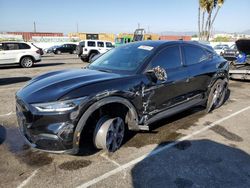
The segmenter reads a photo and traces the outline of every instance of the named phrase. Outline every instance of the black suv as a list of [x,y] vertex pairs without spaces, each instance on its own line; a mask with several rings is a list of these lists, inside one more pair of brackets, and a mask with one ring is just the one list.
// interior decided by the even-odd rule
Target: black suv
[[26,86],[17,92],[16,97],[17,115],[20,128],[26,140],[35,148],[56,152],[77,153],[80,147],[81,139],[90,136],[95,147],[113,152],[121,146],[126,130],[148,130],[151,123],[197,105],[206,105],[208,111],[218,107],[224,102],[228,84],[228,64],[225,59],[219,56],[212,50],[204,45],[195,42],[173,41],[144,41],[140,42],[130,43],[108,51],[86,67],[78,70],[62,70],[45,74],[32,79]]
[[68,53],[72,54],[74,53],[75,55],[76,51],[76,46],[78,45],[72,44],[63,44],[63,45],[56,47],[53,49],[53,53],[55,54]]

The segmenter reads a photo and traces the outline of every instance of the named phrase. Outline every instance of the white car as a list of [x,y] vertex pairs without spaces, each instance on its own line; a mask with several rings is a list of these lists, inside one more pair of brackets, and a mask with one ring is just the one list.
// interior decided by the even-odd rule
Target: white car
[[106,52],[114,47],[112,43],[110,41],[94,40],[86,40],[84,41],[80,41],[76,49],[76,54],[77,52],[78,57],[80,57],[83,61],[88,62],[95,56],[99,54],[102,54]]
[[227,45],[217,45],[214,47],[214,51],[219,55],[223,55],[226,49],[227,51],[229,48],[229,46]]
[[12,64],[19,63],[22,67],[27,68],[28,68],[32,67],[35,62],[37,62],[41,61],[41,54],[40,49],[36,47],[32,44],[31,43],[19,42],[0,42],[0,65],[3,64]]

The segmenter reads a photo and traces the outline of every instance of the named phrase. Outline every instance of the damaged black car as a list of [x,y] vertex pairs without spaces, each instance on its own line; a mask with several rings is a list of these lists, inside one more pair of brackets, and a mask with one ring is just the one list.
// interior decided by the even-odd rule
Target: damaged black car
[[63,70],[47,73],[34,78],[16,93],[16,111],[20,130],[25,139],[32,147],[42,150],[59,153],[67,153],[76,154],[82,146],[81,141],[85,136],[90,136],[93,144],[97,148],[113,152],[120,148],[123,143],[126,131],[149,130],[152,123],[197,105],[205,105],[208,112],[222,105],[225,99],[228,85],[228,71],[229,67],[227,61],[205,45],[196,42],[174,41],[144,41],[131,43],[112,49],[99,57],[85,68],[73,70]]

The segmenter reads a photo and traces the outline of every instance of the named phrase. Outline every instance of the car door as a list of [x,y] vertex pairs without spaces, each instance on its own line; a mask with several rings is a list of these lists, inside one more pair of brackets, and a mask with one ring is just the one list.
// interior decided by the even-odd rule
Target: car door
[[3,56],[3,61],[5,64],[16,63],[17,63],[17,60],[20,53],[21,53],[23,52],[19,50],[19,46],[18,43],[3,43],[3,45],[4,51],[2,52]]
[[104,46],[104,42],[100,41],[98,41],[97,44],[98,50],[101,54],[106,52],[106,50]]
[[7,58],[6,54],[4,50],[4,44],[2,43],[0,43],[0,64],[6,64],[7,62]]
[[165,81],[157,80],[156,84],[153,82],[149,82],[145,87],[143,97],[143,104],[148,108],[143,111],[151,116],[157,113],[165,110],[179,104],[183,103],[186,99],[186,95],[188,92],[187,82],[189,78],[186,68],[182,64],[182,58],[179,44],[173,46],[169,46],[162,49],[151,61],[147,69],[147,71],[154,68],[159,67],[165,70],[167,77]]
[[189,76],[189,82],[187,82],[190,89],[190,91],[189,96],[192,97],[196,95],[204,93],[207,89],[207,87],[210,81],[212,73],[210,71],[211,66],[209,62],[210,60],[211,62],[211,56],[208,51],[207,51],[201,47],[197,46],[198,45],[184,44],[186,45],[182,45],[183,56],[184,64],[187,69]]

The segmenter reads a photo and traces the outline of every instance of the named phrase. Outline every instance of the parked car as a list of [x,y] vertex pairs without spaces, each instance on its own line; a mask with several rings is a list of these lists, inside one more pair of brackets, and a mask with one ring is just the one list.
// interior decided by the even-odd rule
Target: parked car
[[66,53],[75,54],[76,52],[76,46],[78,45],[72,44],[63,44],[63,45],[53,48],[53,53],[56,54]]
[[234,61],[236,60],[236,56],[240,53],[239,52],[237,48],[236,44],[232,44],[234,45],[230,46],[230,48],[224,51],[223,56],[226,60],[230,61]]
[[0,64],[19,64],[23,67],[25,68],[29,68],[33,66],[34,63],[41,61],[41,52],[39,48],[30,43],[20,42],[0,42]]
[[21,131],[27,141],[32,146],[39,149],[62,153],[77,153],[81,145],[81,140],[90,136],[95,147],[99,149],[105,149],[110,152],[114,152],[121,146],[127,129],[132,130],[149,130],[150,125],[154,122],[198,105],[205,105],[208,112],[221,106],[224,102],[228,84],[228,64],[226,60],[205,46],[196,42],[172,41],[143,41],[123,45],[107,52],[83,69],[54,71],[34,78],[23,88],[16,93],[17,117]]
[[60,46],[56,45],[54,46],[52,46],[48,48],[43,49],[45,50],[43,51],[48,54],[48,53],[52,53],[54,52],[52,51],[58,47]]
[[222,45],[221,43],[220,45],[216,45],[214,48],[215,52],[219,55],[223,55],[225,50],[229,49],[229,46],[225,44]]
[[99,54],[102,54],[106,52],[114,47],[111,42],[107,41],[97,40],[84,40],[86,41],[81,41],[77,47],[76,54],[77,52],[78,57],[80,57],[82,61],[87,62],[91,61],[91,59],[95,56]]

